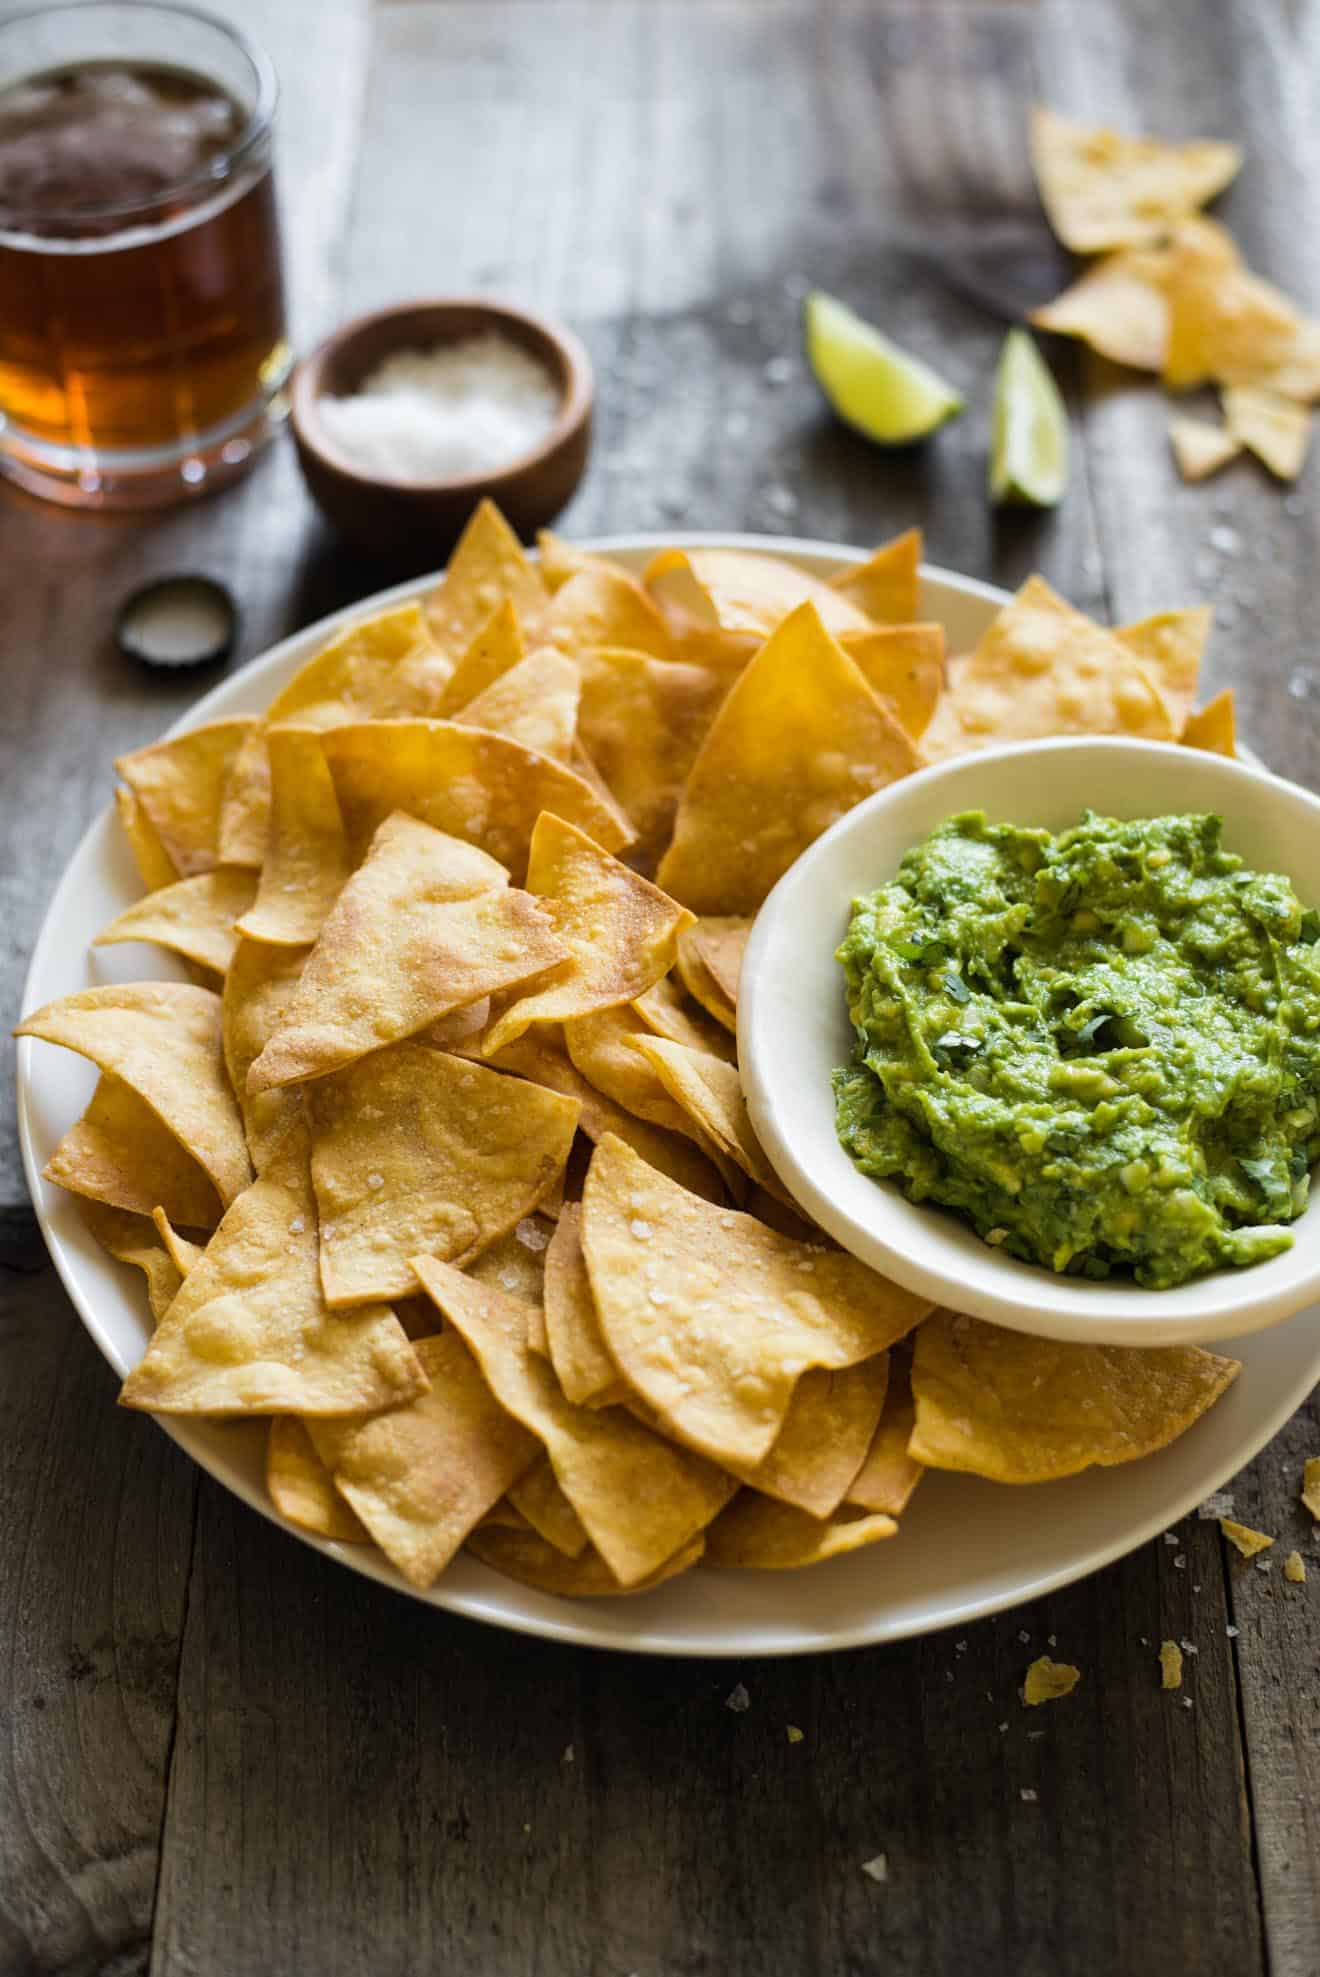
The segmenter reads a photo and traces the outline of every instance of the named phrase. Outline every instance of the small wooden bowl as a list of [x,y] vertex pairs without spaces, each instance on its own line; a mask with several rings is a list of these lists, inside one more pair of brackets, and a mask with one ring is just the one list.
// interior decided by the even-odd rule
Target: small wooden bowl
[[[573,333],[509,305],[474,297],[401,304],[347,323],[298,364],[291,383],[291,421],[299,463],[310,492],[331,523],[356,545],[394,560],[419,558],[432,568],[456,538],[481,498],[490,497],[524,539],[550,522],[569,501],[582,475],[590,443],[593,400],[592,370],[585,349]],[[433,482],[393,481],[364,473],[334,445],[319,414],[321,397],[350,395],[386,357],[402,349],[425,350],[492,332],[519,346],[542,363],[560,390],[560,412],[550,432],[533,450],[497,469]]]

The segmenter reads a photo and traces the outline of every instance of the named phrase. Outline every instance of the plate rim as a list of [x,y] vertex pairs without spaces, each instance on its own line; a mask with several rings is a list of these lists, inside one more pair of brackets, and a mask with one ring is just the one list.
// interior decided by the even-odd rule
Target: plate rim
[[[239,1498],[282,1532],[420,1606],[560,1644],[677,1659],[756,1659],[842,1652],[930,1635],[1017,1607],[1101,1570],[1179,1521],[1271,1441],[1320,1379],[1319,1326],[1308,1368],[1267,1418],[1262,1432],[1253,1427],[1225,1475],[1208,1486],[1182,1492],[1085,1555],[1017,1581],[1010,1589],[969,1599],[946,1595],[939,1619],[901,1618],[887,1622],[883,1609],[822,1639],[803,1637],[803,1624],[786,1615],[784,1626],[798,1629],[790,1639],[748,1641],[739,1637],[692,1642],[641,1622],[627,1633],[609,1631],[592,1621],[593,1602],[560,1601],[563,1611],[498,1612],[481,1592],[445,1591],[443,1578],[426,1591],[411,1587],[380,1553],[320,1537],[293,1524],[239,1474],[226,1472],[192,1446],[189,1422],[152,1417],[206,1477]],[[244,679],[276,667],[306,642],[327,638],[360,618],[424,596],[444,575],[443,569],[387,586],[290,633],[227,674],[164,729],[157,739],[169,739],[212,718]],[[121,1378],[125,1372],[105,1340],[60,1236],[49,1224],[37,1153],[32,1078],[35,1039],[19,1038],[16,1051],[16,1105],[24,1176],[48,1255],[81,1323],[100,1355]],[[863,562],[872,551],[825,539],[739,531],[670,529],[587,536],[574,546],[605,555],[680,546],[719,547],[850,563]],[[93,851],[95,838],[111,828],[114,802],[108,801],[90,820],[67,860],[46,906],[25,974],[20,1009],[26,1015],[59,929],[59,909],[76,869]],[[987,605],[1002,606],[1012,594],[991,583],[923,561],[919,578]],[[1318,1306],[1287,1322],[1295,1326],[1320,1313]],[[516,1584],[489,1573],[502,1590]],[[642,1599],[663,1599],[663,1589]],[[617,1613],[618,1601],[601,1603]]]

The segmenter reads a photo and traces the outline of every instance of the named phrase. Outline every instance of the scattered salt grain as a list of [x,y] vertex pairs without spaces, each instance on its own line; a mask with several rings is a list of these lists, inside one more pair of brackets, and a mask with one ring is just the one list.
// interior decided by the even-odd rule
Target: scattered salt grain
[[319,405],[321,424],[333,445],[364,473],[392,481],[417,484],[493,470],[531,451],[552,429],[560,407],[560,392],[543,364],[499,334],[489,333],[451,344],[395,352],[369,373],[352,396],[322,398]]
[[367,1180],[368,1187],[374,1191],[384,1188],[384,1176],[378,1172],[368,1173]]
[[1022,1802],[1031,1804],[1038,1803],[1038,1791],[1033,1788],[1020,1788],[1019,1795]]
[[1211,547],[1222,555],[1229,556],[1236,554],[1240,546],[1240,536],[1235,529],[1225,524],[1219,524],[1212,528],[1208,538]]
[[575,1760],[575,1746],[571,1743],[565,1747],[562,1756],[562,1761],[567,1764],[572,1764]]
[[1230,1639],[1237,1639],[1240,1635],[1240,1628],[1232,1624],[1228,1624],[1225,1628],[1226,1637]]
[[629,1224],[629,1232],[636,1241],[645,1241],[649,1239],[652,1232],[650,1224],[640,1218],[633,1218]]
[[887,1855],[881,1853],[862,1863],[861,1871],[878,1884],[887,1883],[888,1875]]
[[1177,1533],[1170,1531],[1165,1531],[1163,1539],[1165,1546],[1176,1547],[1180,1541]]
[[531,1218],[524,1218],[516,1224],[515,1235],[518,1242],[532,1252],[540,1252],[548,1246],[551,1237]]
[[290,1233],[295,1235],[302,1234],[306,1228],[304,1217],[296,1216],[290,1221],[289,1228]]
[[1184,1553],[1177,1553],[1174,1557],[1172,1562],[1175,1569],[1184,1570],[1186,1566],[1186,1558]]
[[792,360],[784,356],[779,356],[769,360],[763,367],[762,375],[766,383],[776,387],[785,384],[793,375],[794,365]]
[[1029,1632],[1025,1630],[1020,1630],[1018,1636],[1018,1642],[1024,1645],[1029,1644],[1031,1638]]
[[745,1713],[750,1707],[750,1695],[744,1684],[738,1682],[725,1699],[725,1707],[735,1713]]
[[1193,1709],[1193,1698],[1185,1695],[1182,1699],[1182,1706],[1187,1710]]

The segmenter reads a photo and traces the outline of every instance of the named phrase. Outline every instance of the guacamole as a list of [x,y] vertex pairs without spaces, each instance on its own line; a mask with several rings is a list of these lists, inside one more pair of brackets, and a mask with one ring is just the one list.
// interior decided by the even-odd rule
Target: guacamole
[[853,903],[849,933],[839,949],[856,1041],[852,1063],[834,1073],[838,1137],[864,1173],[893,1180],[911,1200],[939,1203],[967,1218],[986,1241],[1054,1270],[1098,1278],[1128,1273],[1144,1286],[1165,1289],[1221,1265],[1249,1265],[1291,1245],[1283,1226],[1303,1211],[1320,1134],[1320,917],[1302,908],[1286,878],[1250,871],[1221,845],[1221,820],[1203,814],[1120,821],[1090,813],[1063,834],[988,824],[979,812],[955,816],[904,857],[895,880]]

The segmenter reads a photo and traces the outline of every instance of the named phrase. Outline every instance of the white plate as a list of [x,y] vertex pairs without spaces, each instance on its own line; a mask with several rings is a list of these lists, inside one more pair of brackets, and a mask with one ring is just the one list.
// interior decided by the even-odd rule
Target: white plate
[[[1320,1378],[1320,1308],[1225,1348],[1244,1361],[1241,1378],[1210,1414],[1171,1448],[1142,1462],[1024,1491],[934,1473],[924,1480],[893,1542],[798,1573],[733,1573],[701,1568],[649,1594],[629,1599],[571,1602],[536,1594],[461,1556],[428,1594],[415,1593],[379,1553],[292,1533],[349,1566],[432,1606],[562,1641],[673,1655],[742,1656],[799,1653],[886,1641],[967,1622],[1078,1579],[1158,1534],[1231,1477],[1274,1435]],[[140,1275],[107,1259],[88,1236],[71,1197],[41,1180],[41,1168],[92,1094],[96,1073],[73,1053],[24,1039],[17,1045],[20,1138],[32,1197],[54,1263],[89,1333],[121,1377],[141,1358],[148,1335]],[[161,976],[169,967],[162,950],[130,947],[90,950],[89,938],[141,892],[109,806],[83,838],[54,896],[33,955],[24,997],[25,1011],[99,981]],[[399,585],[287,640],[204,697],[179,726],[262,710],[277,689],[343,624],[419,594],[431,583]],[[276,1523],[262,1476],[262,1432],[251,1425],[161,1424],[215,1478]],[[943,622],[954,650],[970,646],[1005,595],[989,586],[929,568],[924,573],[922,613]],[[859,552],[816,541],[694,534],[686,542],[772,550],[820,574]],[[642,535],[589,543],[635,567],[676,538]]]

